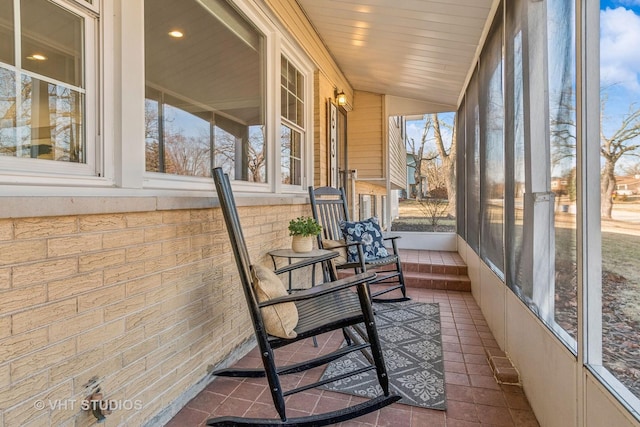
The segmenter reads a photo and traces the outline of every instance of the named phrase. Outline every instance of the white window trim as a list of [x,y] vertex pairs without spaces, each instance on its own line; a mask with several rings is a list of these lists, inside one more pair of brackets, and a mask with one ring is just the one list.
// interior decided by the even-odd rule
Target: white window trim
[[[82,0],[53,0],[85,19],[85,121],[87,145],[87,165],[32,159],[0,158],[0,183],[2,190],[1,196],[54,197],[169,197],[176,194],[197,197],[210,197],[214,189],[212,179],[208,177],[194,177],[148,172],[144,171],[144,124],[138,122],[144,118],[144,58],[140,58],[140,52],[144,45],[144,0],[129,0],[120,4],[95,0],[92,5]],[[265,121],[266,153],[268,160],[266,183],[234,181],[232,187],[242,193],[268,196],[272,194],[296,198],[306,195],[306,186],[313,182],[313,75],[315,67],[301,47],[286,33],[264,5],[245,0],[231,0],[264,37],[265,49],[265,107]],[[303,144],[303,181],[301,186],[280,185],[280,56],[285,55],[305,77],[305,130]]]
[[[313,109],[314,102],[313,91],[314,68],[311,61],[294,46],[292,42],[283,37],[280,41],[280,51],[277,57],[277,82],[276,103],[278,136],[275,143],[277,147],[274,164],[278,171],[278,178],[275,183],[275,193],[307,193],[307,187],[313,184],[313,155],[314,143],[313,136],[314,132]],[[301,185],[282,184],[280,173],[281,156],[279,130],[284,123],[280,113],[280,96],[281,56],[285,57],[303,76],[304,80],[304,125],[302,133],[301,149],[302,167]],[[294,130],[300,130],[299,126],[293,125]]]
[[[101,150],[97,121],[98,101],[98,71],[97,67],[99,51],[98,44],[99,20],[95,15],[76,5],[56,0],[51,0],[57,5],[83,18],[84,26],[84,55],[85,59],[84,70],[84,110],[83,121],[85,137],[86,163],[75,163],[36,159],[0,156],[0,184],[44,185],[105,186],[110,184],[107,180],[97,177],[104,175],[97,161],[98,157],[97,153]],[[66,87],[74,88],[73,86],[24,70],[20,70],[21,74],[32,76]],[[15,43],[16,57],[20,58],[21,52],[20,38],[16,37]],[[2,66],[17,73],[19,67]],[[19,35],[19,23],[14,32]],[[16,6],[15,11],[17,16],[20,12]]]

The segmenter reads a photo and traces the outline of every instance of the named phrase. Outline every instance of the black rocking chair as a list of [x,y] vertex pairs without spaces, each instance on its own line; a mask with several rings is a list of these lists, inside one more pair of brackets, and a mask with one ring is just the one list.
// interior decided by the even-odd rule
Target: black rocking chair
[[[342,422],[375,411],[399,400],[400,396],[390,394],[386,369],[377,333],[367,282],[375,277],[375,273],[365,272],[343,279],[325,283],[286,295],[260,302],[256,291],[257,281],[256,274],[257,266],[251,265],[228,176],[219,168],[214,168],[213,177],[248,307],[264,368],[244,369],[229,368],[213,371],[212,375],[238,377],[266,377],[275,408],[280,418],[271,419],[228,416],[208,419],[207,426],[226,426],[249,425],[321,426]],[[360,374],[369,370],[375,370],[383,395],[338,411],[294,418],[287,418],[285,398],[290,395],[341,379]],[[310,360],[286,366],[278,366],[274,358],[274,350],[307,338],[342,328],[348,345]],[[369,361],[370,365],[356,371],[288,390],[282,390],[281,379],[283,375],[302,372],[328,363],[354,351],[361,351]],[[276,337],[266,332],[264,308],[273,307],[283,303],[294,303],[298,313],[298,321],[293,338]],[[326,264],[333,255],[324,256],[301,261],[276,270],[275,273],[283,273],[320,262]]]
[[[334,264],[336,269],[352,269],[357,273],[373,270],[377,273],[377,277],[369,282],[369,285],[382,285],[379,290],[371,291],[371,295],[374,302],[397,302],[411,300],[406,294],[406,288],[396,241],[398,236],[385,237],[383,240],[391,242],[391,252],[386,256],[375,259],[365,259],[361,243],[351,243],[347,244],[344,238],[340,223],[344,221],[349,221],[348,208],[344,190],[331,187],[319,187],[315,189],[310,185],[309,193],[313,216],[324,229],[318,237],[318,247],[323,249],[336,250],[343,253],[341,260],[336,260]],[[346,251],[349,246],[357,246],[357,259],[353,261],[347,261]],[[398,289],[402,296],[377,298],[381,295],[389,293]]]

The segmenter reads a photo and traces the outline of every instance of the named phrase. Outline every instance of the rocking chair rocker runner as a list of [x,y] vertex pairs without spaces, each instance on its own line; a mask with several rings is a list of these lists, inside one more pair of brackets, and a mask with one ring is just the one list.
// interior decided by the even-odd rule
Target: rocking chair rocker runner
[[[373,301],[381,303],[406,301],[411,299],[406,295],[406,288],[396,241],[399,236],[387,237],[382,240],[391,242],[392,252],[374,259],[367,259],[363,250],[361,243],[347,243],[344,238],[341,223],[349,222],[348,208],[344,190],[331,187],[320,187],[315,189],[309,186],[309,193],[313,216],[322,227],[322,232],[318,237],[318,247],[323,249],[336,250],[344,254],[340,261],[335,262],[335,269],[353,269],[357,274],[372,269],[378,274],[374,280],[368,281],[369,285],[387,285],[381,289],[371,293]],[[398,289],[403,296],[394,298],[379,298],[380,295],[389,293]],[[355,259],[347,259],[346,255],[349,247],[357,247],[357,254]]]
[[[214,168],[213,176],[253,326],[264,368],[248,369],[237,369],[229,368],[216,371],[212,375],[239,377],[266,377],[275,408],[281,419],[247,418],[230,416],[208,419],[207,426],[260,425],[319,426],[342,422],[377,410],[399,400],[400,396],[390,394],[386,369],[376,329],[367,282],[375,277],[375,273],[365,272],[340,280],[329,282],[287,295],[260,302],[256,290],[259,285],[256,270],[260,270],[250,262],[228,176],[219,168]],[[295,418],[287,418],[285,400],[286,396],[368,371],[374,369],[384,395],[344,409],[327,413]],[[274,357],[274,350],[307,338],[338,329],[342,329],[348,344],[330,353],[321,355],[317,358],[286,366],[277,366]],[[302,372],[328,363],[354,351],[362,351],[370,365],[357,371],[284,391],[281,386],[281,377],[288,374]],[[292,338],[277,337],[268,333],[265,326],[265,309],[283,305],[295,303],[299,319]],[[289,265],[275,271],[276,275],[317,263],[327,263],[335,254],[308,259]]]

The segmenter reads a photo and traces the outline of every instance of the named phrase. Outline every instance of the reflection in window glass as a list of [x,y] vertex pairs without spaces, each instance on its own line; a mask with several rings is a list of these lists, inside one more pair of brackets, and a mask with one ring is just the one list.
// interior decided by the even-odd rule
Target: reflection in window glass
[[574,17],[574,2],[570,0],[552,0],[547,3],[549,88],[551,190],[555,199],[554,218],[555,240],[555,307],[554,320],[575,340],[577,336],[577,283],[576,260],[576,113],[575,86],[576,88],[574,45],[575,21],[567,17]]
[[507,202],[509,207],[506,211],[506,262],[507,284],[511,289],[522,297],[520,287],[525,281],[525,261],[523,255],[524,240],[523,236],[524,224],[524,198],[526,185],[525,164],[524,80],[523,60],[525,53],[523,43],[522,1],[514,0],[506,10],[505,55],[505,128],[506,152],[510,169],[507,181]]
[[0,67],[0,155],[5,156],[42,159],[80,163],[86,162],[84,111],[85,98],[84,89],[84,55],[82,50],[84,41],[84,22],[83,18],[48,1],[42,0],[25,0],[20,2],[22,59],[15,58],[12,43],[15,38],[11,30],[17,28],[8,18],[13,16],[10,2],[0,0],[0,61],[18,65],[16,71]]
[[209,176],[212,167],[221,166],[232,179],[254,182],[266,182],[266,164],[264,139],[263,36],[224,0],[207,2],[206,8],[197,0],[147,0],[145,10],[145,74],[147,83],[145,108],[146,150],[146,169],[150,171],[192,176]]
[[14,15],[13,8],[13,0],[0,0],[0,61],[11,65],[15,65],[14,50],[15,44],[14,37],[14,23],[12,19]]
[[83,36],[83,23],[82,18],[67,11],[46,0],[21,0],[21,31],[22,65],[23,69],[75,86],[83,86],[83,63],[82,58]]
[[301,149],[301,134],[289,127],[283,125],[281,128],[281,164],[282,184],[301,185],[301,168],[302,164]]
[[601,2],[600,20],[601,82],[601,137],[600,141],[601,165],[601,190],[602,318],[602,363],[612,374],[636,396],[640,398],[640,272],[638,266],[640,262],[640,162],[637,156],[640,152],[640,93],[638,85],[640,78],[640,66],[635,55],[629,55],[624,52],[635,52],[640,41],[640,7],[625,2],[626,6],[605,7],[605,2]]

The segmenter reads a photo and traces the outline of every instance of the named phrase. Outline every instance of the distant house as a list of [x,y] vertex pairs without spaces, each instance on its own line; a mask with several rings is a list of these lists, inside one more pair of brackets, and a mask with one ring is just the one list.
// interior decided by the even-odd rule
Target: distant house
[[616,186],[615,195],[622,196],[629,196],[636,195],[640,194],[640,175],[636,175],[632,176],[622,176],[616,177]]
[[[417,186],[417,182],[415,178],[416,162],[414,155],[408,152],[406,156],[407,172],[406,195],[407,198],[415,198],[417,194],[418,190]],[[422,191],[422,195],[424,198],[425,191],[428,187],[427,177],[421,174],[419,176],[420,183],[420,187]]]
[[559,195],[563,195],[566,194],[568,186],[568,180],[565,178],[554,177],[551,181],[551,190],[555,193]]

